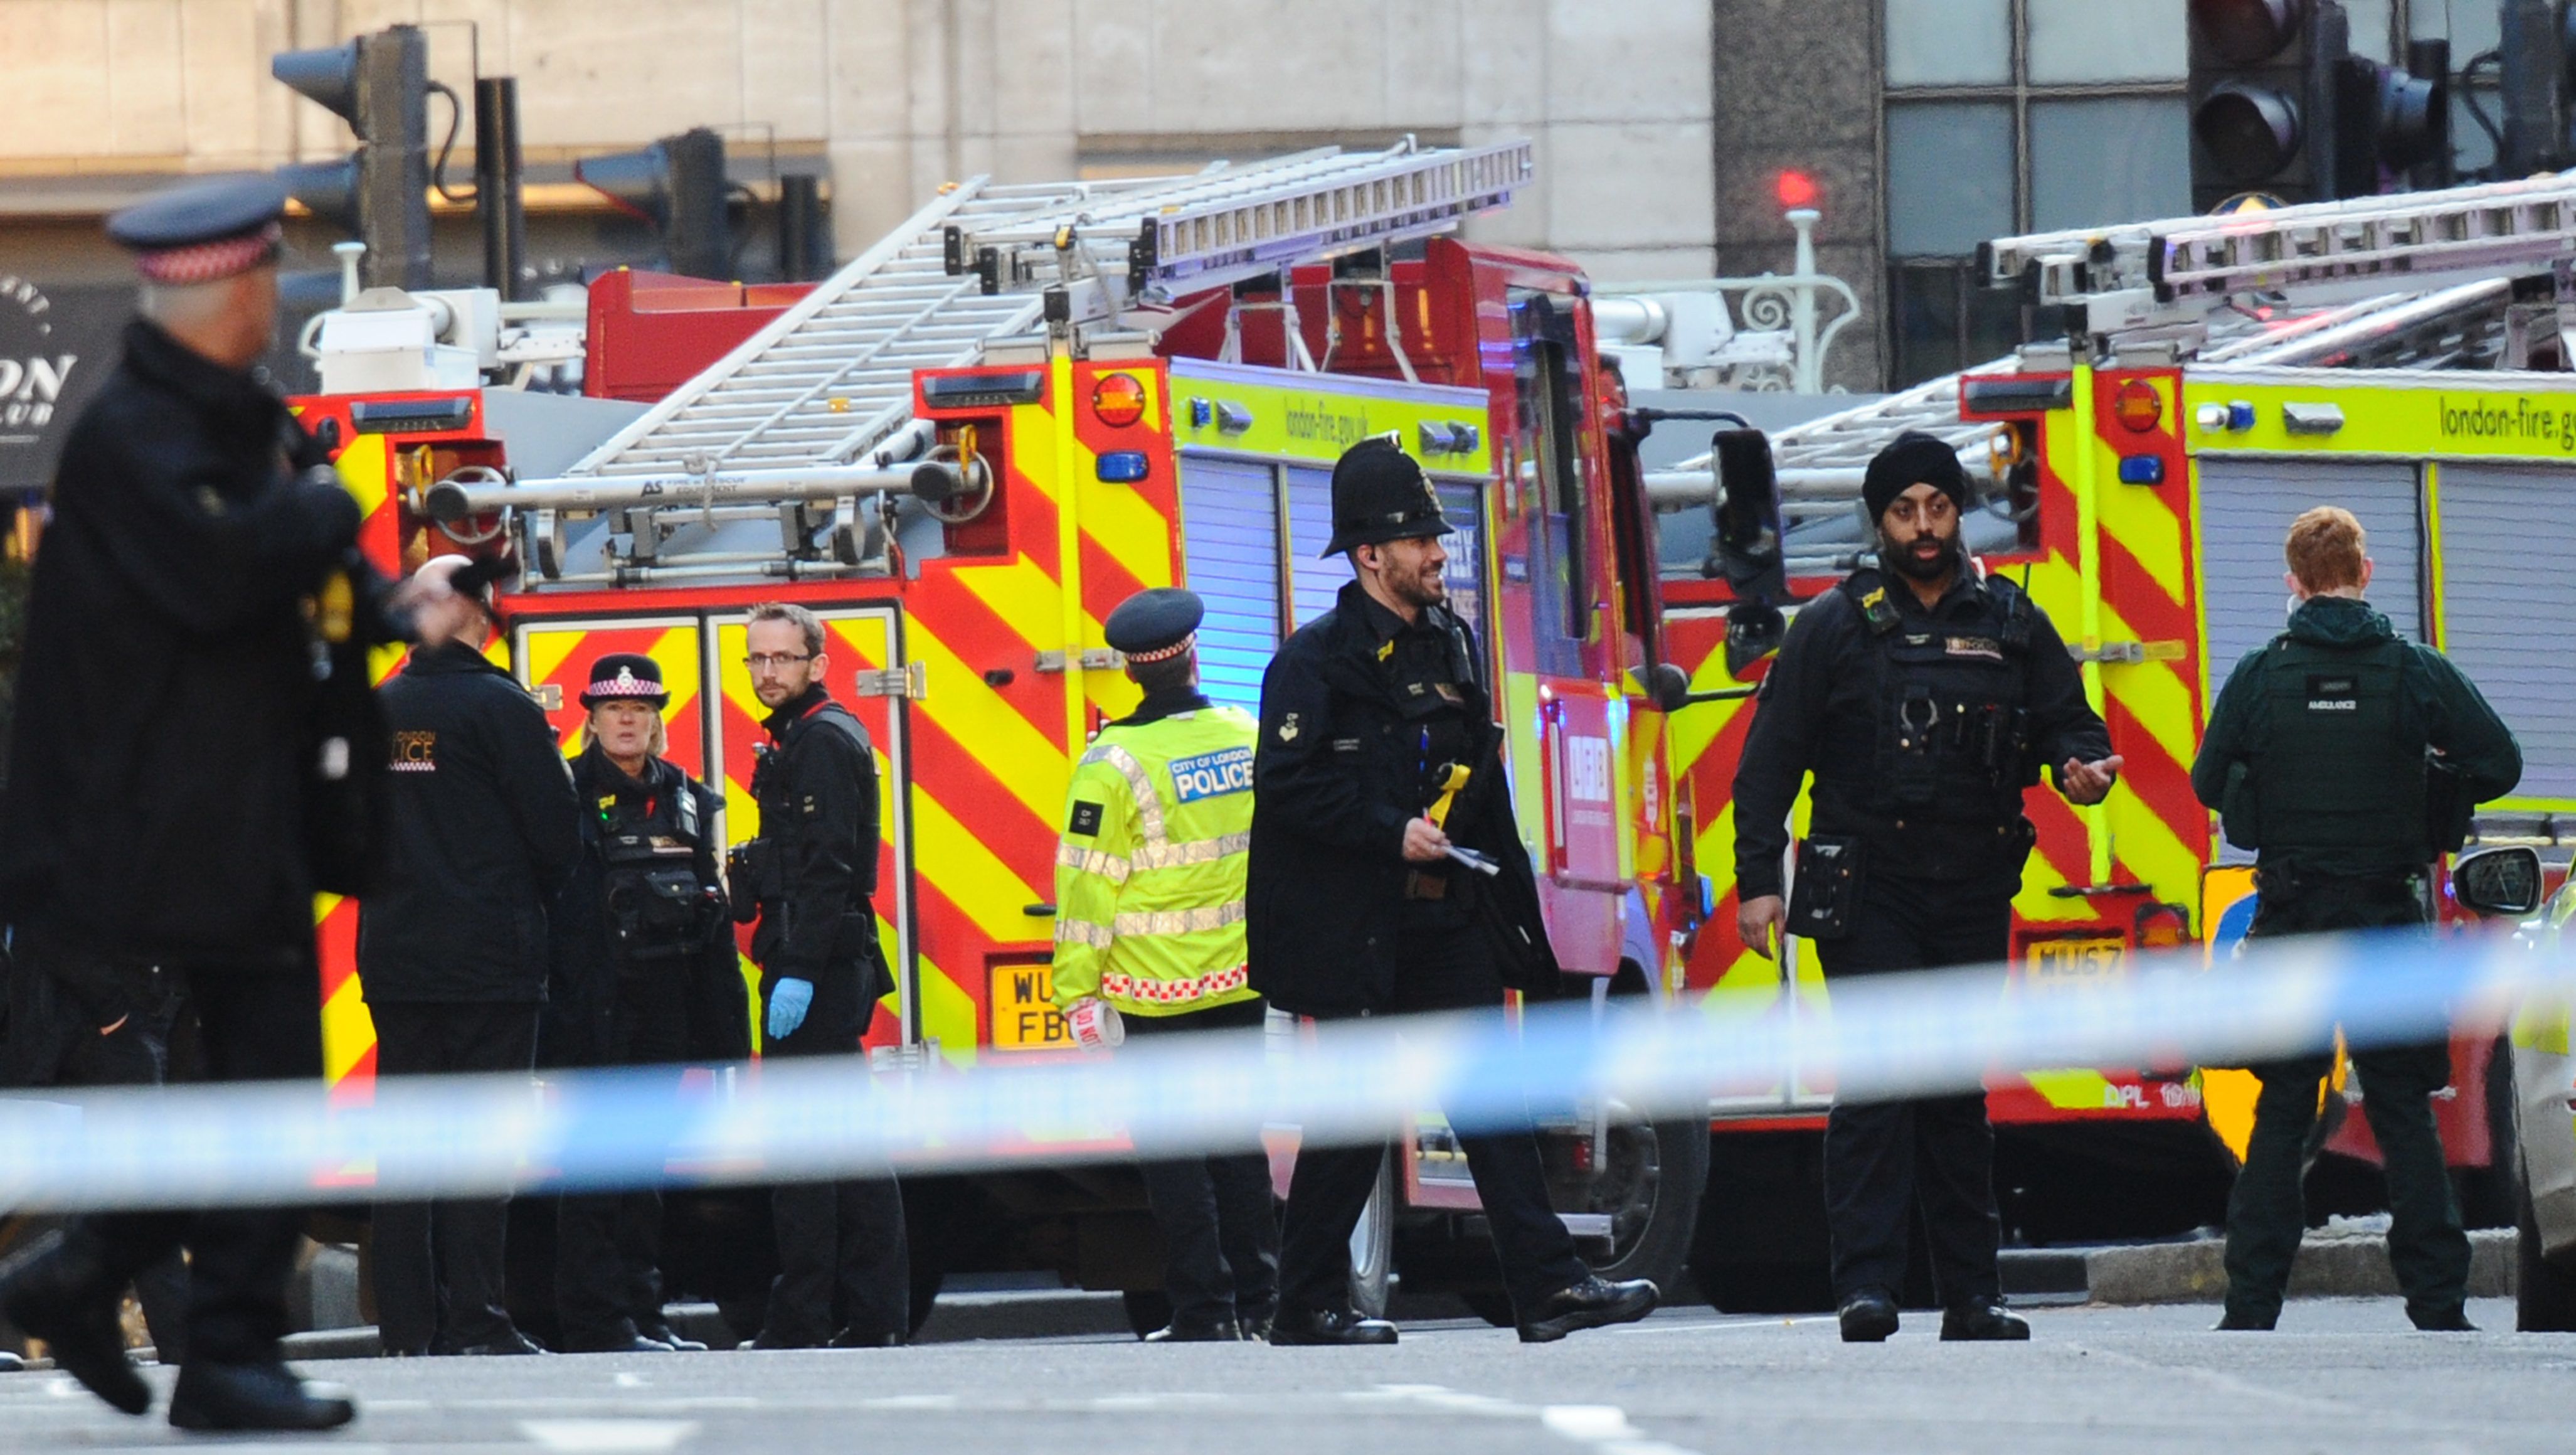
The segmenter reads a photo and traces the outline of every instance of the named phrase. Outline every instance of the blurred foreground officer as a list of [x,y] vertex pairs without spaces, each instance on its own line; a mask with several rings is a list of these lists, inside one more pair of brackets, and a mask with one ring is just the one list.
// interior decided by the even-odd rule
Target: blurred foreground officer
[[[1189,591],[1165,588],[1140,592],[1112,611],[1103,633],[1145,695],[1133,714],[1103,727],[1074,770],[1057,861],[1053,998],[1079,1028],[1115,1014],[1126,1036],[1147,1037],[1208,1030],[1258,1031],[1267,1011],[1247,982],[1243,912],[1256,724],[1238,708],[1215,706],[1197,690],[1196,632],[1205,608]],[[1165,1286],[1173,1309],[1169,1326],[1146,1336],[1150,1343],[1260,1338],[1274,1313],[1278,1272],[1278,1234],[1268,1159],[1253,1125],[1243,1128],[1246,1150],[1142,1164],[1149,1204],[1165,1241]],[[1256,1041],[1243,1047],[1248,1058],[1262,1054]]]
[[[385,883],[361,904],[357,957],[363,993],[378,1035],[378,1076],[531,1071],[548,970],[548,909],[567,881],[580,846],[577,804],[553,730],[539,704],[480,650],[492,633],[491,564],[447,555],[424,564],[417,577],[431,591],[421,613],[449,627],[451,640],[417,652],[380,691],[391,733],[394,788]],[[471,1197],[376,1206],[370,1256],[382,1343],[391,1354],[492,1355],[542,1352],[516,1329],[502,1307],[506,1198]]]
[[[304,603],[350,555],[361,514],[316,447],[251,370],[273,341],[281,190],[268,178],[193,183],[116,215],[108,231],[136,253],[144,284],[119,366],[77,422],[59,464],[52,523],[35,569],[8,794],[0,803],[0,917],[21,927],[21,952],[68,992],[91,1031],[160,1016],[148,971],[187,999],[212,1081],[318,1079],[322,1072],[312,898],[322,868],[309,839],[323,775],[351,771],[346,748],[327,766],[313,725],[325,693]],[[143,1413],[152,1395],[125,1357],[116,1304],[128,1280],[184,1243],[192,1256],[187,1353],[168,1411],[173,1424],[194,1429],[323,1429],[348,1422],[354,1410],[344,1394],[300,1382],[279,1358],[301,1215],[288,1208],[88,1215],[29,1247],[0,1269],[0,1307],[19,1328],[48,1342],[60,1367],[121,1411]]]
[[[548,1064],[668,1067],[667,1089],[678,1091],[678,1062],[744,1060],[751,1052],[745,991],[717,868],[714,795],[661,755],[667,746],[662,715],[670,700],[658,663],[646,655],[617,652],[595,661],[580,699],[587,711],[586,745],[571,765],[584,850],[551,919],[554,973],[546,1029]],[[705,1347],[677,1336],[664,1317],[659,1269],[662,1204],[656,1189],[565,1196],[560,1200],[557,1295],[566,1352],[644,1352]]]
[[[2085,696],[2079,670],[2046,615],[2007,579],[1983,577],[1964,556],[1960,518],[1970,502],[1966,475],[1949,445],[1909,431],[1869,463],[1862,494],[1877,528],[1879,568],[1860,570],[1801,610],[1763,683],[1735,780],[1740,937],[1747,948],[1770,957],[1784,928],[1813,942],[1828,979],[2005,961],[2012,903],[2035,833],[2023,812],[2023,792],[2048,762],[2067,801],[2089,806],[2106,797],[2122,764]],[[1825,1140],[1825,1178],[1833,1280],[1845,1341],[1880,1342],[1898,1330],[1897,1299],[1919,1197],[1948,1340],[2026,1340],[2028,1324],[2003,1309],[1997,1267],[1999,1228],[1991,1176],[1993,1140],[1981,1091],[1906,1101],[1833,1105]],[[1805,776],[1814,774],[1812,828],[1798,856],[1794,903],[1780,897],[1788,815]]]
[[[824,625],[810,610],[775,602],[754,608],[746,633],[747,667],[775,746],[764,747],[751,787],[759,808],[760,836],[734,850],[735,918],[758,921],[751,952],[761,967],[765,1057],[858,1057],[879,998],[895,988],[882,956],[873,904],[880,842],[879,798],[873,749],[863,725],[827,693]],[[900,1191],[890,1171],[882,1178],[782,1185],[772,1195],[781,1273],[772,1288],[763,1328],[746,1348],[891,1347],[909,1338],[909,1268]],[[866,1062],[853,1059],[850,1074],[867,1075]]]
[[[1331,610],[1291,636],[1269,666],[1263,684],[1248,890],[1250,967],[1253,987],[1286,1011],[1322,1018],[1437,1011],[1499,1012],[1505,987],[1551,991],[1560,979],[1502,773],[1500,743],[1472,634],[1446,607],[1442,537],[1450,530],[1427,475],[1392,443],[1368,439],[1342,455],[1332,477],[1334,535],[1324,555],[1348,554],[1356,574]],[[1472,1119],[1458,1128],[1525,1342],[1552,1341],[1580,1329],[1644,1318],[1660,1296],[1651,1281],[1607,1282],[1591,1274],[1551,1205],[1538,1147],[1525,1115]],[[1349,1304],[1350,1239],[1390,1150],[1380,1144],[1301,1147],[1286,1208],[1275,1344],[1395,1343],[1394,1324],[1360,1317]],[[1491,877],[1452,856],[1454,847],[1496,866]]]
[[[2258,852],[2255,938],[2344,930],[2420,930],[2427,923],[2426,864],[2460,846],[2474,805],[2512,791],[2523,771],[2517,742],[2471,683],[2436,650],[2403,640],[2363,599],[2373,571],[2361,525],[2347,510],[2319,506],[2294,521],[2284,547],[2295,608],[2286,631],[2239,662],[2221,690],[2192,773],[2197,797],[2221,813],[2229,842]],[[2470,1331],[2463,1309],[2470,1257],[2429,1098],[2451,1081],[2448,1043],[2439,1040],[2419,1046],[2353,1048],[2365,1115],[2384,1157],[2392,1213],[2388,1249],[2414,1325],[2428,1331]],[[2229,1205],[2224,1330],[2273,1329],[2305,1225],[2302,1189],[2306,1142],[2332,1055],[2323,1053],[2253,1068],[2261,1082],[2253,1132]]]

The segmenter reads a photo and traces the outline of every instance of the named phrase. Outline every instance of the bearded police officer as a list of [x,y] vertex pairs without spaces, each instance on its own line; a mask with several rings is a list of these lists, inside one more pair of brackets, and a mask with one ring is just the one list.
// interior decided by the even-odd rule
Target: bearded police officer
[[[863,725],[823,686],[829,663],[822,621],[802,606],[772,603],[754,608],[746,632],[746,664],[774,746],[764,747],[751,787],[759,809],[759,837],[735,850],[732,884],[736,919],[758,919],[751,953],[762,969],[764,1055],[774,1057],[857,1056],[880,997],[894,988],[880,951],[874,907],[879,848],[879,793],[873,749]],[[772,1349],[885,1346],[903,1343],[909,1333],[908,1259],[900,1194],[891,1173],[881,1178],[781,1186],[772,1195],[781,1272],[770,1294],[764,1327],[745,1347]]]
[[[658,663],[650,655],[611,652],[592,664],[580,701],[588,713],[585,746],[571,764],[575,797],[581,808],[583,851],[551,919],[553,962],[544,1056],[549,1064],[672,1067],[664,1082],[676,1090],[676,1062],[740,1060],[751,1053],[747,1004],[717,864],[715,796],[667,758],[663,714],[671,700]],[[681,1338],[664,1319],[660,1260],[662,1203],[655,1189],[567,1196],[560,1203],[556,1293],[564,1350],[646,1352],[705,1346]]]
[[[1498,1010],[1506,987],[1553,990],[1558,977],[1529,862],[1502,779],[1501,744],[1474,635],[1445,605],[1446,521],[1428,476],[1395,443],[1367,439],[1341,456],[1332,476],[1333,535],[1324,555],[1348,554],[1356,576],[1329,611],[1290,637],[1265,673],[1256,760],[1247,921],[1252,985],[1283,1010],[1327,1019],[1390,1012]],[[1646,1316],[1659,1297],[1651,1281],[1605,1282],[1587,1270],[1550,1202],[1538,1146],[1524,1114],[1458,1127],[1525,1342]],[[1393,1324],[1356,1315],[1349,1300],[1350,1239],[1390,1150],[1385,1144],[1301,1147],[1286,1209],[1274,1344],[1384,1344],[1397,1340]],[[1460,852],[1494,867],[1491,877],[1460,862]]]
[[[1134,713],[1101,729],[1073,773],[1057,865],[1053,996],[1079,1027],[1113,1010],[1128,1036],[1150,1038],[1186,1032],[1260,1029],[1266,1008],[1248,983],[1243,922],[1245,874],[1252,809],[1253,718],[1237,708],[1215,706],[1197,690],[1196,634],[1205,609],[1193,592],[1167,588],[1142,591],[1112,611],[1103,633],[1145,695]],[[1168,1326],[1146,1337],[1150,1343],[1258,1338],[1268,1329],[1276,1297],[1278,1235],[1269,1168],[1258,1125],[1247,1125],[1238,1150],[1143,1164],[1148,1201],[1165,1243],[1165,1286],[1173,1309]]]
[[[2404,640],[2363,598],[2374,574],[2361,524],[2346,510],[2319,506],[2296,519],[2284,547],[2295,608],[2286,631],[2239,662],[2221,690],[2191,776],[2199,799],[2220,812],[2229,842],[2257,852],[2255,938],[2340,930],[2420,931],[2427,921],[2426,865],[2459,846],[2474,804],[2509,793],[2521,779],[2521,755],[2513,736],[2471,683],[2436,650]],[[2429,1098],[2451,1081],[2447,1043],[2353,1049],[2368,1120],[2385,1162],[2392,1217],[2387,1242],[2411,1320],[2420,1330],[2469,1331],[2463,1308],[2470,1257]],[[2307,1139],[2331,1056],[2324,1052],[2254,1068],[2261,1082],[2251,1141],[2228,1206],[2227,1291],[2221,1330],[2272,1330],[2305,1224],[2301,1185]]]
[[[2121,767],[2071,656],[2045,614],[2008,580],[1984,576],[1963,555],[1961,514],[1970,503],[1968,480],[1950,445],[1909,431],[1869,463],[1862,495],[1877,531],[1879,563],[1804,606],[1764,680],[1734,783],[1741,936],[1746,947],[1769,957],[1784,929],[1814,942],[1827,979],[2005,960],[2012,903],[2035,832],[2023,813],[2023,791],[2048,763],[2069,803],[2100,803]],[[2028,1325],[2001,1307],[1990,1129],[1981,1092],[1832,1108],[1825,1139],[1825,1178],[1833,1279],[1844,1340],[1876,1343],[1896,1332],[1909,1226],[1920,1197],[1948,1339],[2027,1339]],[[1804,778],[1814,775],[1812,829],[1799,854],[1793,902],[1781,898],[1788,815]]]
[[[116,369],[73,427],[52,490],[54,517],[35,568],[8,792],[0,802],[0,920],[17,924],[22,965],[64,989],[81,1034],[114,1038],[164,1016],[163,991],[184,994],[210,1080],[319,1079],[323,1068],[311,896],[330,870],[315,842],[332,768],[345,784],[369,766],[313,730],[328,688],[314,668],[333,656],[307,608],[350,559],[361,511],[254,366],[274,342],[282,190],[265,176],[192,183],[116,215],[108,233],[135,252],[144,287]],[[279,1358],[301,1216],[286,1208],[89,1215],[29,1246],[0,1270],[0,1311],[48,1345],[59,1367],[120,1410],[142,1414],[152,1392],[127,1362],[116,1308],[127,1281],[185,1245],[192,1257],[186,1357],[168,1407],[174,1425],[213,1429],[321,1429],[351,1419],[345,1396],[302,1384]],[[351,641],[385,633],[372,611]],[[361,566],[355,605],[373,601]]]

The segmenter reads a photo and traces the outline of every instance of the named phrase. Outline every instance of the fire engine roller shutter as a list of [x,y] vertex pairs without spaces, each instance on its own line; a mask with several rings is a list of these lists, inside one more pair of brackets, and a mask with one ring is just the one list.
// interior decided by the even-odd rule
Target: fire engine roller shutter
[[2289,525],[2301,512],[2318,505],[2339,505],[2353,512],[2365,529],[2376,573],[2369,601],[2403,633],[2424,640],[2421,531],[2416,467],[2407,463],[2323,462],[2315,464],[2269,460],[2205,459],[2200,464],[2203,593],[2211,703],[2241,657],[2272,639],[2287,625],[2283,548]]
[[2524,752],[2524,773],[2516,797],[2576,798],[2576,694],[2559,654],[2534,647],[2576,617],[2576,585],[2561,554],[2547,548],[2563,533],[2567,471],[2443,464],[2438,486],[2443,592],[2443,646],[2512,730]]
[[1262,675],[1277,646],[1281,619],[1278,520],[1271,466],[1189,458],[1182,469],[1181,506],[1187,587],[1201,597],[1207,610],[1198,634],[1202,690],[1211,700],[1258,713]]
[[1294,625],[1303,626],[1334,606],[1341,586],[1353,578],[1351,569],[1343,557],[1322,558],[1319,553],[1331,541],[1332,530],[1329,467],[1288,466],[1284,471],[1286,503],[1291,532],[1290,571]]

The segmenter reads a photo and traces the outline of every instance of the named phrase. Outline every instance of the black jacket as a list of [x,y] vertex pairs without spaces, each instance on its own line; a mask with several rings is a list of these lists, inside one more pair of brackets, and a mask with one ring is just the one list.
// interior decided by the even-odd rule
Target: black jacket
[[874,1001],[894,988],[883,958],[872,902],[877,882],[880,810],[875,760],[862,725],[818,685],[769,715],[764,724],[775,743],[755,773],[754,792],[760,811],[760,842],[769,866],[760,884],[734,886],[735,895],[756,898],[758,921],[751,952],[764,971],[764,992],[780,978],[806,979],[817,987],[807,1024],[814,1038],[838,1040],[846,1024],[852,1037],[863,1030]]
[[581,844],[573,783],[545,713],[524,689],[470,646],[454,642],[416,654],[380,692],[392,740],[391,818],[383,886],[361,904],[357,963],[367,1002],[541,1002],[548,969],[547,910],[566,885]]
[[[1806,775],[1815,774],[1811,833],[1859,835],[1879,849],[1887,815],[1875,807],[1887,655],[1853,599],[1839,588],[1809,601],[1798,613],[1762,683],[1733,784],[1738,892],[1742,900],[1781,894],[1790,812]],[[2023,688],[2028,763],[2054,769],[2071,757],[2093,762],[2111,753],[2107,730],[2085,698],[2081,672],[2043,610],[2029,602]],[[1960,844],[1927,843],[1937,856],[1980,872],[1974,876],[1944,870],[1929,877],[1956,878],[2017,875],[2029,843],[2027,826],[2016,805],[2008,822],[1956,823]],[[1929,631],[1934,624],[1975,627],[1995,617],[1999,594],[1965,571],[1929,613],[1907,585],[1890,580],[1885,593],[1900,615],[1899,633]],[[1867,872],[1902,877],[1933,866],[1882,855]],[[1997,828],[2019,831],[1998,838]]]
[[748,1057],[751,1049],[746,994],[729,913],[725,913],[716,851],[717,799],[669,760],[653,759],[641,781],[620,770],[594,742],[571,763],[583,845],[568,883],[549,916],[552,971],[542,1064],[603,1065],[610,1059],[611,1034],[622,978],[607,892],[610,869],[602,855],[603,834],[625,832],[683,838],[684,818],[676,804],[684,794],[694,807],[685,819],[698,825],[691,862],[700,884],[717,890],[697,952],[641,967],[642,972],[679,978],[688,1022],[687,1054],[691,1060],[732,1060]]
[[[1401,849],[1406,824],[1416,816],[1421,768],[1389,674],[1380,666],[1365,594],[1356,582],[1344,585],[1335,607],[1288,638],[1265,672],[1255,764],[1255,804],[1248,863],[1247,924],[1251,985],[1278,1007],[1302,1015],[1347,1016],[1386,1005],[1397,973],[1395,943],[1407,869]],[[1530,863],[1515,821],[1501,762],[1502,731],[1491,721],[1491,702],[1479,681],[1470,691],[1465,714],[1477,741],[1469,790],[1451,811],[1446,830],[1454,842],[1496,858],[1504,872],[1477,888],[1489,927],[1512,947],[1499,955],[1506,983],[1525,990],[1553,990],[1559,971],[1548,944]],[[1427,610],[1432,625],[1454,630],[1470,670],[1481,676],[1480,658],[1469,630],[1442,607]]]
[[318,694],[310,634],[300,602],[351,551],[362,512],[343,488],[296,475],[323,457],[272,393],[139,320],[127,328],[124,358],[72,430],[59,465],[51,522],[35,570],[7,794],[0,802],[0,919],[44,920],[106,952],[146,958],[291,963],[311,957],[314,874],[306,817]]

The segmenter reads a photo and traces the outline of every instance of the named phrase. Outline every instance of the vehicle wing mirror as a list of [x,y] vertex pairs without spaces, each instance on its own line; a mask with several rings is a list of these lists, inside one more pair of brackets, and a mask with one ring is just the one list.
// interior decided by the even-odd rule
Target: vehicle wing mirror
[[2464,906],[2485,915],[2519,918],[2538,912],[2542,902],[2543,879],[2541,861],[2536,850],[2522,845],[2485,850],[2459,858],[2452,868],[2452,885],[2455,898]]
[[1781,493],[1767,436],[1757,429],[1719,430],[1711,439],[1718,470],[1718,487],[1712,506],[1714,521],[1712,556],[1705,569],[1709,575],[1722,575],[1734,593],[1736,603],[1729,609],[1726,651],[1729,674],[1741,680],[1754,664],[1779,647],[1787,625],[1778,604],[1787,600]]
[[1689,674],[1678,665],[1670,662],[1658,662],[1651,666],[1631,669],[1631,675],[1641,695],[1645,696],[1658,711],[1670,714],[1691,702]]

